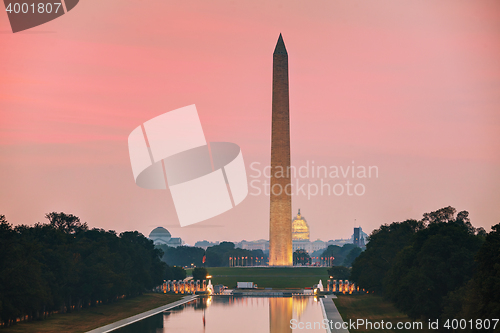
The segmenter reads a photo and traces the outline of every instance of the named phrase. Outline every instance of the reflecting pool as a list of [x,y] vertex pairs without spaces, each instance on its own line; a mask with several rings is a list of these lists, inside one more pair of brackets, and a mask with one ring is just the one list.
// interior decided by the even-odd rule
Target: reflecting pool
[[190,302],[114,331],[120,333],[158,333],[165,332],[222,333],[226,332],[255,333],[322,332],[327,332],[321,325],[323,317],[320,301],[315,297],[276,297],[272,298],[260,297],[210,297],[208,298],[199,298]]

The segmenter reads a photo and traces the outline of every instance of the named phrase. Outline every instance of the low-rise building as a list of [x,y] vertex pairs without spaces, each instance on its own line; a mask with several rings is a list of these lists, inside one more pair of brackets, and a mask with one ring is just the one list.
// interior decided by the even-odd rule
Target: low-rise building
[[171,236],[170,232],[166,229],[162,227],[157,227],[151,231],[148,238],[153,241],[155,245],[167,245],[173,247],[177,247],[183,245],[184,245],[184,243],[180,237],[171,237]]

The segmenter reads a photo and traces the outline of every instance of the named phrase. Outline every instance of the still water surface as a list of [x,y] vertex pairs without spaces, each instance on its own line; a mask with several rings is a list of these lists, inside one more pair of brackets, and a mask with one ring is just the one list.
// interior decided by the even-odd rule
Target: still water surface
[[[208,298],[200,298],[172,309],[114,331],[118,333],[160,333],[164,332],[223,333],[227,332],[250,333],[267,333],[316,332],[325,333],[326,330],[320,327],[323,317],[320,302],[314,297],[288,297],[284,298],[278,297],[273,298],[255,297],[210,297]],[[315,329],[292,329],[290,323],[292,319],[297,324],[317,323]]]

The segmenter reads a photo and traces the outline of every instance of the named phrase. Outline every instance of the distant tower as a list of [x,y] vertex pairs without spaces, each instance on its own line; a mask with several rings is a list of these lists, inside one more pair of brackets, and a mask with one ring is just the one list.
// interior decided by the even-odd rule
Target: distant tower
[[282,37],[280,33],[273,55],[273,76],[272,99],[272,127],[271,150],[271,175],[270,208],[270,229],[269,252],[269,266],[293,266],[293,260],[291,216],[291,196],[290,159],[290,135],[289,110],[288,54]]
[[360,227],[358,228],[354,228],[353,243],[359,247],[361,247],[361,237],[362,237],[361,233],[361,229]]

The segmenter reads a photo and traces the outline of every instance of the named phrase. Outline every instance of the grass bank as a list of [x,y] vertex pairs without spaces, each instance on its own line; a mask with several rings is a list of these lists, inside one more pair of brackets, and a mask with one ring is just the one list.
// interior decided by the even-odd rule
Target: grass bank
[[170,295],[149,293],[130,299],[125,299],[109,304],[97,306],[99,307],[83,309],[77,312],[62,314],[55,314],[45,320],[28,322],[21,322],[11,327],[0,330],[1,333],[12,333],[16,332],[31,333],[62,332],[69,333],[85,332],[129,317],[161,306],[181,299],[183,295]]
[[210,267],[206,269],[212,277],[212,284],[222,284],[231,288],[235,287],[238,281],[247,281],[257,283],[259,288],[298,288],[311,287],[319,282],[320,278],[325,285],[328,278],[328,268],[324,267],[230,267]]
[[372,294],[363,294],[361,295],[338,295],[334,301],[344,321],[362,319],[371,321],[371,323],[384,321],[384,323],[391,322],[394,328],[392,329],[376,329],[369,330],[365,329],[349,330],[351,332],[431,332],[431,330],[426,329],[426,323],[423,323],[423,329],[395,329],[398,322],[412,322],[408,317],[397,310],[391,303],[380,296]]

